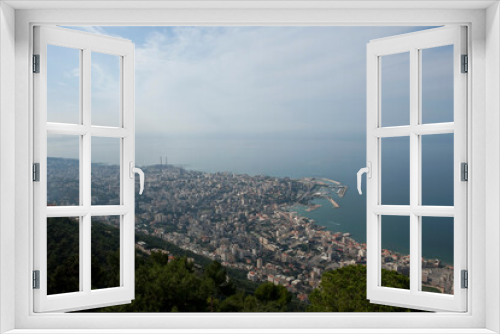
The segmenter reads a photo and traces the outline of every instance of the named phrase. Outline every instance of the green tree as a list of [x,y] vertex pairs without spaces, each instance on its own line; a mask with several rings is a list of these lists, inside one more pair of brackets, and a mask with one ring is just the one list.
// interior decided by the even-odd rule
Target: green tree
[[211,312],[214,312],[216,308],[215,309],[214,303],[215,299],[220,298],[231,295],[235,292],[234,284],[229,278],[226,271],[219,262],[214,261],[205,267],[204,274],[204,281],[207,287],[210,294],[209,301],[209,307]]
[[257,299],[253,296],[249,295],[245,295],[244,293],[240,292],[235,294],[234,294],[223,300],[220,304],[218,311],[223,312],[259,312],[259,307]]
[[57,294],[61,293],[74,292],[79,290],[79,272],[80,268],[79,259],[79,223],[77,219],[73,218],[47,218],[47,290],[48,294]]
[[270,282],[265,282],[258,287],[255,292],[255,297],[257,298],[260,312],[283,312],[288,310],[292,296],[290,292],[283,286],[279,285],[275,285]]
[[292,296],[284,286],[275,286],[273,283],[267,282],[260,285],[256,290],[254,296],[245,294],[241,292],[232,295],[225,299],[221,302],[218,310],[221,312],[281,312],[290,311],[290,308]]
[[[369,303],[366,297],[366,267],[362,265],[352,265],[332,271],[325,272],[322,277],[320,287],[312,292],[309,297],[311,304],[306,311],[313,312],[410,312],[413,310]],[[382,269],[382,286],[405,289],[409,289],[409,278],[396,272]]]
[[47,289],[48,294],[56,294],[70,292],[74,292],[79,290],[79,256],[73,254],[57,265],[52,264],[47,266],[50,273],[47,278]]
[[188,261],[186,257],[178,258],[168,262],[168,255],[157,252],[152,252],[151,256],[146,258],[136,257],[138,266],[136,268],[136,288],[135,299],[129,304],[101,309],[101,311],[122,312],[203,312],[207,311],[207,300],[209,292],[202,280],[194,271],[193,264]]

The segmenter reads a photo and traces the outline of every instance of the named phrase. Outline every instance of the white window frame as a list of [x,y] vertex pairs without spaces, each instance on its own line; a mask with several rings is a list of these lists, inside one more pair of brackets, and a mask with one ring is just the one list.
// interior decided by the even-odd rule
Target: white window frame
[[[129,303],[134,299],[135,228],[135,185],[132,172],[135,156],[134,79],[134,45],[131,41],[52,26],[34,26],[34,54],[39,55],[39,73],[33,74],[34,92],[34,162],[39,164],[39,181],[33,184],[34,200],[34,269],[39,271],[39,289],[34,289],[34,312],[69,311]],[[47,122],[47,45],[55,45],[79,51],[80,65],[80,115],[78,124]],[[47,295],[47,219],[55,217],[79,217],[79,291],[68,293]],[[71,206],[47,206],[47,138],[49,134],[79,136],[79,205]],[[120,216],[120,275],[120,286],[93,290],[91,286],[91,228],[93,216],[113,216]],[[93,51],[119,57],[120,97],[119,127],[112,127],[91,125],[91,64]],[[91,205],[91,141],[97,137],[119,138],[120,174],[119,178],[120,194],[120,205]]]
[[[15,333],[36,333],[38,328],[68,333],[83,328],[94,334],[111,330],[142,333],[147,329],[165,329],[160,332],[179,332],[181,327],[197,332],[237,332],[252,329],[256,332],[289,332],[342,332],[405,332],[443,332],[491,333],[500,331],[499,261],[500,176],[498,170],[500,159],[499,110],[500,70],[500,15],[497,2],[449,1],[417,2],[408,1],[388,2],[354,2],[342,1],[322,2],[310,1],[282,2],[278,1],[225,3],[214,1],[201,3],[193,2],[110,2],[104,1],[52,2],[8,1],[0,4],[0,24],[4,29],[0,29],[1,103],[0,180],[2,184],[0,192],[1,223],[0,276],[1,301],[0,306],[1,331],[16,329]],[[31,60],[32,25],[39,24],[82,25],[374,25],[399,25],[403,22],[406,26],[423,25],[463,24],[468,25],[470,66],[472,73],[468,78],[469,130],[472,135],[468,144],[470,160],[469,205],[470,236],[468,266],[469,270],[468,313],[362,314],[212,314],[34,314],[31,285],[32,255],[32,184],[30,180],[32,148],[32,77],[29,72]],[[4,184],[15,186],[15,211],[9,210],[11,190],[6,190]],[[106,5],[110,8],[122,6],[141,8],[144,10],[128,9],[102,10]],[[484,265],[486,254],[494,254],[488,260],[488,266]],[[14,11],[9,5],[27,10]],[[15,227],[10,224],[9,218],[15,218]],[[15,94],[15,100],[8,98],[9,94]],[[15,132],[7,130],[8,126],[15,128]],[[15,182],[11,180],[15,169]],[[10,69],[15,64],[15,73]]]
[[[457,25],[437,28],[373,40],[367,45],[367,160],[371,175],[367,180],[367,298],[373,303],[396,306],[411,307],[422,310],[464,312],[467,308],[467,290],[461,288],[461,270],[467,270],[467,183],[461,180],[461,163],[467,163],[467,77],[468,73],[461,73],[462,56],[467,54],[466,27]],[[421,261],[422,255],[422,217],[453,217],[454,263],[454,291],[452,295],[427,292],[421,291],[422,271]],[[454,122],[422,124],[422,50],[453,44],[453,103]],[[422,135],[453,134],[453,188],[454,206],[434,206],[422,205]],[[383,216],[390,215],[409,217],[410,271],[410,290],[390,288],[382,286],[381,276],[382,264],[381,260]],[[382,120],[383,109],[381,95],[383,73],[381,67],[383,56],[404,53],[409,53],[409,125],[383,127]],[[382,200],[382,140],[389,137],[409,138],[409,205],[383,205]]]

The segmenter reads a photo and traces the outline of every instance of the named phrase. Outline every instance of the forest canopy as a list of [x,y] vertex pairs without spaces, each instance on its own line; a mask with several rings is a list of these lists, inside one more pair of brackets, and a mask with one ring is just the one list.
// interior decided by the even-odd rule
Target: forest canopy
[[[191,258],[184,252],[177,252],[176,247],[163,240],[149,236],[137,235],[137,239],[145,239],[169,251],[151,251],[150,255],[139,250],[136,251],[135,282],[135,299],[129,304],[90,310],[96,312],[304,312],[407,312],[412,310],[373,304],[366,299],[366,267],[362,265],[352,265],[323,273],[320,286],[309,295],[309,303],[301,302],[289,292],[286,287],[268,282],[260,284],[246,280],[244,273],[227,269],[218,262],[207,259]],[[47,225],[48,241],[48,294],[79,291],[79,220],[74,218],[50,218]],[[92,289],[108,287],[119,286],[119,229],[103,222],[92,221]],[[382,270],[382,281],[384,286],[409,289],[409,278],[396,272]]]

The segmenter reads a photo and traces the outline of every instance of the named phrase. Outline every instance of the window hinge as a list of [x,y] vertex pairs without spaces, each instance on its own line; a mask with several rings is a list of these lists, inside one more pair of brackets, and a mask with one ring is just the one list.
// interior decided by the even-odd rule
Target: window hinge
[[468,164],[466,163],[461,163],[461,181],[468,181]]
[[33,171],[32,169],[33,175],[33,181],[38,182],[40,181],[40,164],[38,163],[34,163],[33,166]]
[[468,73],[468,55],[462,54],[461,57],[461,73]]
[[36,54],[34,54],[33,57],[33,65],[32,63],[33,69],[32,67],[33,73],[40,73],[40,55]]
[[468,287],[468,271],[466,270],[461,270],[461,288],[463,289],[467,289]]
[[38,270],[34,270],[32,279],[33,281],[32,285],[33,289],[40,289],[40,271]]

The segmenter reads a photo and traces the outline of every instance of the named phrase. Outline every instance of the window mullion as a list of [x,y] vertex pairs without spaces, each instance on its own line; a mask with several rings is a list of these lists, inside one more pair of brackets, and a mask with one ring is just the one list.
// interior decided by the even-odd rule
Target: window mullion
[[[83,50],[82,91],[82,125],[90,131],[91,121],[91,56],[91,52],[88,48]],[[83,191],[83,205],[86,207],[90,207],[91,203],[91,194],[90,190],[91,186],[91,151],[90,153],[91,145],[91,132],[87,131],[83,136],[82,156],[81,160],[83,175],[83,183],[82,187]]]
[[[89,210],[82,218],[82,228],[80,249],[81,255],[81,273],[83,288],[84,292],[90,293],[91,289],[91,216]],[[82,125],[90,129],[91,123],[91,50],[88,48],[83,49],[82,80]],[[83,205],[90,210],[91,202],[91,134],[89,130],[87,133],[82,136],[82,158],[80,159],[82,174],[82,193]]]
[[80,275],[83,279],[83,291],[90,294],[91,288],[91,217],[89,213],[83,216],[81,230],[82,228],[83,233],[81,233],[81,239],[82,265],[83,269]]
[[412,211],[419,205],[420,173],[420,153],[419,136],[414,132],[419,123],[419,115],[420,85],[419,78],[420,74],[419,57],[419,53],[418,49],[412,48],[410,51],[410,126],[411,130],[410,135],[410,224],[410,291],[415,292],[419,290],[420,263],[419,250],[420,246],[419,237],[419,217]]
[[[417,159],[415,167],[418,171],[416,177],[417,189],[416,187],[417,199],[417,205],[414,209],[421,209],[422,201],[422,135],[426,134],[426,130],[418,131],[425,128],[431,128],[433,125],[425,126],[422,121],[422,50],[416,50],[416,54],[417,58],[416,62],[417,68],[417,75],[415,79],[418,86],[417,90],[416,112],[415,119],[418,123],[414,128],[419,132],[415,132],[417,148]],[[417,242],[416,248],[416,268],[417,278],[415,281],[419,292],[422,291],[422,266],[421,262],[422,256],[422,214],[416,215],[418,213],[414,210],[413,212],[416,218],[416,223],[417,225],[415,237],[415,242]],[[446,129],[453,131],[453,123],[436,126],[442,130]],[[445,133],[444,131],[436,132],[437,133]],[[427,134],[432,133],[431,129]]]
[[[79,220],[79,291],[84,291],[84,254],[83,250],[84,240],[84,221],[82,215]],[[84,199],[84,187],[85,183],[84,176],[84,137],[80,135],[79,138],[79,206],[83,206],[85,202]],[[84,93],[83,95],[84,87],[84,63],[85,63],[83,50],[80,50],[80,85],[79,104],[80,122],[78,127],[83,124],[84,120]]]

